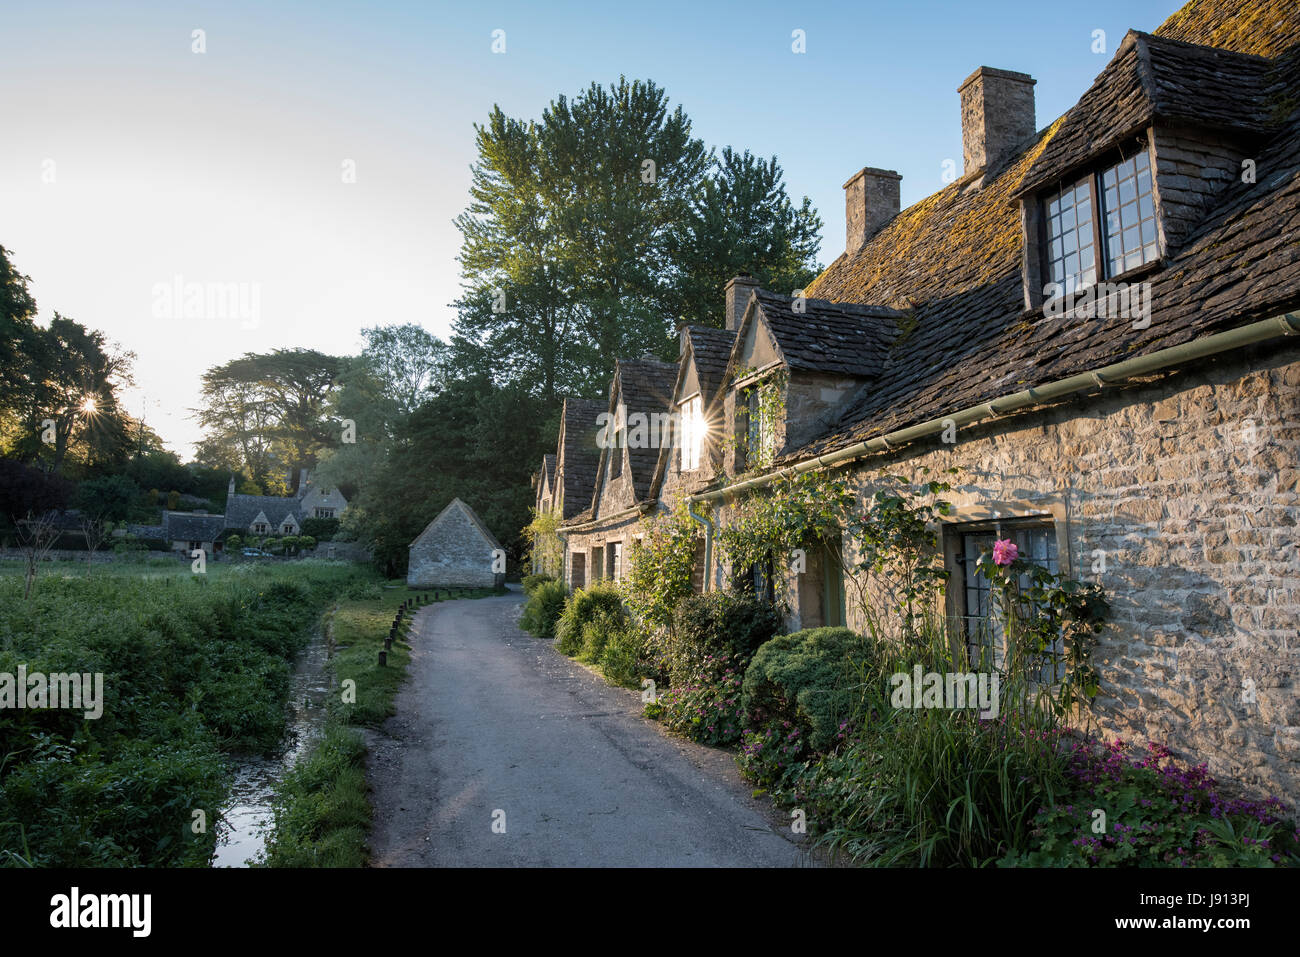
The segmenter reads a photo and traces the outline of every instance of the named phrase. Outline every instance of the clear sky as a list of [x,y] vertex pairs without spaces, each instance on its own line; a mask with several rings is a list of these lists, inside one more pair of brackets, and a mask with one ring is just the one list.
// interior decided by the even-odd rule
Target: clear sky
[[[1068,108],[1102,69],[1127,29],[1152,30],[1180,5],[1174,0],[1098,0],[1087,4],[1018,0],[970,2],[525,3],[307,2],[228,0],[219,3],[0,1],[0,88],[6,93],[0,140],[0,242],[30,279],[44,321],[56,310],[104,333],[139,356],[128,405],[185,458],[200,433],[190,415],[204,369],[245,352],[304,345],[340,355],[357,351],[362,326],[414,321],[445,338],[458,288],[458,234],[451,221],[466,206],[475,123],[497,103],[510,115],[536,118],[554,96],[626,77],[654,79],[688,114],[705,143],[777,155],[793,197],[810,196],[825,221],[821,262],[832,261],[844,245],[843,182],[864,165],[899,170],[904,207],[941,188],[944,159],[962,159],[957,85],[980,64],[1026,72],[1036,77],[1037,123],[1042,128]],[[192,317],[163,298],[177,284],[238,284],[249,312],[226,318]],[[505,30],[505,53],[492,53],[493,30]],[[806,53],[791,51],[795,29],[805,31]],[[1093,52],[1095,30],[1105,30],[1105,54]],[[194,53],[194,30],[204,30],[205,53]],[[345,182],[345,162],[354,163],[355,182]]]

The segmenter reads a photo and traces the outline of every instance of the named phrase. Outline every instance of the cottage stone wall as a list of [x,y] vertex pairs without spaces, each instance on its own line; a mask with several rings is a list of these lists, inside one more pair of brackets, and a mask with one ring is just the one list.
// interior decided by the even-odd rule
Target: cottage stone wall
[[1243,152],[1240,146],[1228,140],[1199,130],[1157,125],[1153,131],[1153,151],[1158,228],[1163,232],[1166,252],[1176,252],[1188,235],[1204,222],[1206,211],[1218,198],[1219,194],[1242,175]]
[[797,372],[789,375],[784,399],[786,408],[785,421],[777,428],[778,454],[797,448],[830,430],[848,405],[853,395],[863,387],[862,380],[840,376]]
[[[1072,576],[1100,582],[1111,603],[1111,618],[1093,658],[1103,682],[1094,710],[1101,731],[1135,743],[1158,740],[1186,760],[1208,762],[1211,773],[1253,791],[1300,802],[1300,539],[1296,528],[1300,513],[1300,345],[1289,343],[1205,363],[1148,384],[1065,402],[1043,412],[961,430],[951,446],[933,440],[854,471],[866,495],[879,468],[923,479],[920,469],[960,468],[949,495],[956,514],[942,529],[945,550],[951,552],[964,522],[1046,515],[1055,525],[1061,564]],[[949,591],[952,602],[961,578],[955,573]]]
[[452,509],[432,528],[409,547],[408,587],[495,587],[504,583],[504,573],[493,573],[493,545],[461,509]]
[[[622,545],[623,576],[626,577],[631,557],[631,545],[634,535],[639,533],[640,515],[632,514],[626,518],[608,525],[598,526],[589,531],[566,532],[565,559],[566,584],[570,587],[587,587],[598,581],[607,581],[608,577],[604,564],[604,549],[607,544],[618,542]],[[575,583],[573,579],[573,557],[574,553],[584,555],[583,572],[584,581]],[[599,564],[593,565],[592,549],[602,549]]]

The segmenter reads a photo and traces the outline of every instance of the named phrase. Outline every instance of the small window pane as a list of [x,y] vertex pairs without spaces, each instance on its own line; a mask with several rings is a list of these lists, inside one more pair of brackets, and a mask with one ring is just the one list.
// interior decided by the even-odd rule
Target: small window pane
[[1083,273],[1095,260],[1090,256],[1085,262],[1079,257],[1080,250],[1092,250],[1095,245],[1090,177],[1084,177],[1044,198],[1047,214],[1047,271],[1053,281],[1069,293],[1085,281]]
[[1145,153],[1140,153],[1103,172],[1103,179],[1110,187],[1104,190],[1105,238],[1111,275],[1139,266],[1158,257],[1150,166]]

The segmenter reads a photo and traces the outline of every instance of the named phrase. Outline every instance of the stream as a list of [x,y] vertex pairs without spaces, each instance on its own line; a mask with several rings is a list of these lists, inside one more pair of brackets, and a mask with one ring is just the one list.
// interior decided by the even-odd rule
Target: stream
[[327,715],[327,700],[331,692],[331,677],[326,667],[329,657],[326,639],[318,627],[307,646],[297,656],[290,680],[288,727],[279,757],[241,757],[236,759],[236,771],[229,795],[217,825],[217,841],[212,867],[244,867],[263,850],[272,818],[271,806],[274,795],[286,773],[320,735]]

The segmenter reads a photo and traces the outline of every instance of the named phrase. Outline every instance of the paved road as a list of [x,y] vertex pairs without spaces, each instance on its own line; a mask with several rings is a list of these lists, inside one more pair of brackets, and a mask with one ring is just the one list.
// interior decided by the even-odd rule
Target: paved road
[[728,753],[670,738],[640,715],[639,692],[614,688],[515,626],[523,595],[426,605],[415,618],[413,657],[406,684],[397,699],[398,714],[372,737],[369,770],[376,812],[372,848],[376,866],[799,866],[809,860],[765,799],[753,800]]

